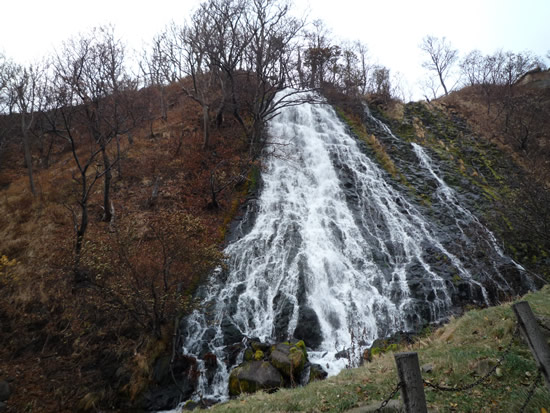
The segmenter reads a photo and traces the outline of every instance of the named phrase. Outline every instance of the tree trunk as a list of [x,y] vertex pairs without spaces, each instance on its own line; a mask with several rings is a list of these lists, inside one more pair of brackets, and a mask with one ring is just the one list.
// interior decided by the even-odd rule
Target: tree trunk
[[216,119],[216,127],[219,129],[223,125],[225,106],[223,99],[220,105],[217,110]]
[[160,95],[161,115],[162,119],[166,122],[168,118],[167,110],[166,93],[164,85],[160,85],[159,88]]
[[87,229],[88,223],[88,216],[87,199],[80,202],[81,214],[80,223],[77,228],[76,235],[75,252],[74,269],[75,279],[78,280],[79,276],[79,265],[81,257],[83,242],[85,234]]
[[209,125],[210,127],[209,109],[209,105],[207,105],[203,104],[203,149],[205,149],[209,147],[210,143],[210,132]]
[[438,72],[440,81],[444,90],[445,96],[449,95],[448,94],[448,91],[443,79],[441,72]]
[[103,204],[104,210],[104,215],[102,219],[105,222],[110,222],[112,217],[110,205],[110,189],[112,177],[110,160],[106,151],[105,145],[101,149],[102,154],[104,170],[104,200]]
[[21,116],[21,121],[23,140],[24,153],[24,157],[28,175],[31,192],[35,197],[36,191],[33,177],[32,164],[32,157],[30,149],[29,141],[28,136],[28,127],[26,124],[25,115],[22,111]]
[[117,175],[119,179],[122,179],[121,163],[121,154],[120,141],[120,137],[117,133],[116,137],[117,157],[116,161],[117,165]]

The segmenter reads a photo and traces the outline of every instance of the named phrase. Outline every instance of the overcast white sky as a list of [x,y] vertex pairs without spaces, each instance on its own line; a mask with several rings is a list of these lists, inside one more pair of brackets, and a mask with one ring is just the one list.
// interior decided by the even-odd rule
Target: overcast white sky
[[[422,97],[416,83],[424,75],[421,66],[422,57],[418,46],[425,35],[445,36],[463,55],[475,48],[490,54],[500,48],[516,52],[528,50],[543,56],[550,50],[550,0],[463,0],[459,1],[441,0],[294,0],[294,12],[301,13],[307,9],[310,20],[320,18],[330,27],[335,38],[342,40],[360,40],[367,44],[371,60],[389,67],[393,73],[400,72],[406,80],[416,99]],[[130,47],[138,48],[171,21],[181,22],[199,4],[201,0],[95,0],[88,2],[72,0],[6,0],[1,7],[0,30],[0,50],[17,62],[26,63],[46,55],[68,38],[95,26],[111,23],[115,25],[118,35],[124,38]]]

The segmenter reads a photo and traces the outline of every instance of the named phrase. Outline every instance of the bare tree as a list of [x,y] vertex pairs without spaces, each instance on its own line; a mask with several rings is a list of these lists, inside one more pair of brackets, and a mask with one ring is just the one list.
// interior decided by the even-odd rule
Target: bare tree
[[144,52],[139,63],[141,73],[145,81],[145,86],[150,86],[156,88],[159,94],[160,101],[161,115],[162,119],[166,121],[167,117],[166,84],[179,79],[174,79],[175,74],[172,65],[173,59],[170,58],[169,51],[165,49],[167,42],[167,30],[153,37],[152,43],[149,50]]
[[330,32],[322,20],[316,20],[312,23],[314,29],[306,33],[306,37],[308,44],[306,51],[306,55],[305,64],[310,68],[309,83],[309,88],[318,88],[323,87],[327,76],[327,71],[330,61],[337,59],[341,49],[338,46],[331,44]]
[[360,93],[364,96],[367,92],[367,88],[368,80],[372,66],[368,62],[368,49],[366,45],[359,41],[355,41],[355,51],[358,59],[359,69],[359,81]]
[[479,50],[473,50],[464,57],[464,59],[460,62],[460,66],[462,77],[466,86],[472,86],[477,84],[481,84],[485,82],[488,76],[486,69],[485,61],[484,57]]
[[39,91],[41,79],[43,75],[41,68],[37,65],[30,65],[27,67],[19,67],[12,79],[12,85],[20,118],[24,154],[25,164],[27,170],[31,193],[36,196],[36,190],[33,175],[33,166],[30,142],[30,132],[33,127],[38,114],[41,110],[39,96]]
[[294,80],[290,74],[297,46],[296,42],[299,32],[304,28],[304,21],[290,16],[290,3],[267,0],[254,0],[248,13],[245,31],[254,34],[250,43],[247,62],[247,72],[255,75],[252,79],[248,78],[248,87],[252,93],[244,95],[240,106],[251,119],[252,123],[246,123],[238,117],[239,122],[243,128],[249,141],[252,158],[257,157],[265,144],[263,137],[265,123],[276,115],[281,108],[290,105],[300,104],[305,96],[290,90],[282,94],[277,94],[292,85]]
[[73,174],[73,179],[79,187],[77,201],[79,208],[79,215],[71,206],[65,206],[72,212],[75,236],[74,253],[74,261],[73,265],[75,280],[80,280],[80,262],[85,235],[89,224],[89,198],[96,183],[106,171],[98,167],[97,160],[101,151],[86,135],[80,133],[81,127],[79,108],[75,104],[78,100],[74,90],[69,86],[73,82],[78,81],[79,68],[75,65],[73,75],[63,69],[71,70],[68,66],[56,67],[55,84],[55,98],[52,102],[60,118],[49,118],[54,122],[51,126],[57,135],[69,143],[74,162],[77,169],[77,175]]
[[110,194],[113,167],[119,161],[118,157],[112,161],[109,148],[112,141],[128,131],[133,125],[129,111],[127,93],[132,84],[127,78],[124,67],[124,47],[114,36],[113,27],[101,27],[92,31],[89,35],[82,35],[66,42],[54,62],[56,105],[60,115],[52,129],[69,143],[78,172],[78,176],[74,178],[80,187],[78,201],[80,214],[73,213],[76,237],[75,248],[75,269],[77,274],[84,237],[88,226],[88,204],[91,192],[97,181],[102,178],[104,183],[103,197],[104,221],[111,221],[113,216]]
[[458,58],[458,50],[452,48],[450,43],[446,39],[445,37],[439,38],[432,36],[426,36],[419,47],[423,51],[428,54],[428,59],[421,65],[426,69],[436,73],[443,88],[445,95],[448,95],[448,90],[445,82],[452,67]]
[[12,80],[15,76],[17,67],[13,62],[0,53],[0,155],[7,145],[9,138],[14,127],[13,116],[12,116],[16,103],[16,96],[13,87],[11,87]]
[[112,176],[112,168],[119,159],[112,160],[108,149],[112,141],[118,138],[120,134],[126,133],[132,125],[125,95],[126,90],[131,85],[124,68],[124,47],[121,41],[114,36],[114,27],[101,27],[93,30],[89,36],[83,35],[66,43],[62,55],[58,56],[55,66],[58,75],[65,83],[64,87],[70,89],[76,105],[81,109],[81,120],[84,124],[87,132],[99,148],[102,159],[104,190],[103,205],[104,213],[103,220],[109,222],[112,217],[110,195]]

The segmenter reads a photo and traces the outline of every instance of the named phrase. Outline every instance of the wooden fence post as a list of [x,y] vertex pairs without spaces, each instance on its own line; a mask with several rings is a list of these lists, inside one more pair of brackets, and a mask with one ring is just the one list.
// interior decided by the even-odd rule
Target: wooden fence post
[[405,408],[405,412],[410,413],[427,413],[427,409],[422,378],[419,363],[417,352],[405,352],[395,354],[395,359],[397,367],[399,380],[401,384],[401,395]]
[[534,315],[528,302],[524,301],[516,303],[512,306],[518,321],[521,330],[536,361],[537,365],[545,379],[547,387],[550,391],[550,349]]

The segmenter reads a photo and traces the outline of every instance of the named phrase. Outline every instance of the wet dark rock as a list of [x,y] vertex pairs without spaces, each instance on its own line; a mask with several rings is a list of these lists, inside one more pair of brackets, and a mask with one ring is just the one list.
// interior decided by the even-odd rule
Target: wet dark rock
[[4,401],[8,400],[11,395],[12,391],[10,385],[7,381],[1,379],[0,384],[0,402],[4,402]]
[[274,325],[274,329],[275,339],[278,341],[282,341],[288,339],[288,326],[294,310],[294,306],[292,302],[285,296],[281,292],[274,298],[274,305],[280,309],[275,317]]
[[172,361],[170,356],[165,355],[159,358],[155,363],[153,369],[153,379],[155,385],[146,391],[142,397],[142,405],[144,409],[154,411],[171,409],[182,401],[191,397],[197,386],[199,374],[197,368],[197,362],[195,358],[187,356],[179,355]]
[[336,359],[347,359],[349,356],[349,352],[347,350],[343,350],[341,351],[336,353],[335,356]]
[[241,342],[243,338],[243,335],[239,329],[229,318],[225,317],[222,322],[221,326],[223,337],[224,345],[228,345],[236,343]]
[[216,330],[213,328],[209,328],[205,330],[201,338],[202,338],[203,341],[208,342],[209,342],[215,338],[216,334]]
[[294,333],[294,337],[299,340],[303,340],[308,348],[315,349],[319,347],[323,340],[321,329],[318,317],[314,310],[310,307],[306,306],[302,306],[299,310],[298,322]]
[[203,358],[205,369],[205,376],[209,384],[210,385],[211,385],[215,376],[217,369],[218,365],[217,364],[217,358],[215,354],[211,353],[208,353],[203,356]]
[[225,359],[225,364],[229,367],[233,366],[236,362],[239,355],[243,350],[243,346],[244,347],[242,343],[238,343],[227,346],[224,350],[224,352],[226,356]]
[[270,350],[271,346],[271,344],[269,343],[263,343],[258,340],[252,340],[250,343],[250,345],[253,351],[255,352],[259,350],[265,353],[266,353]]

